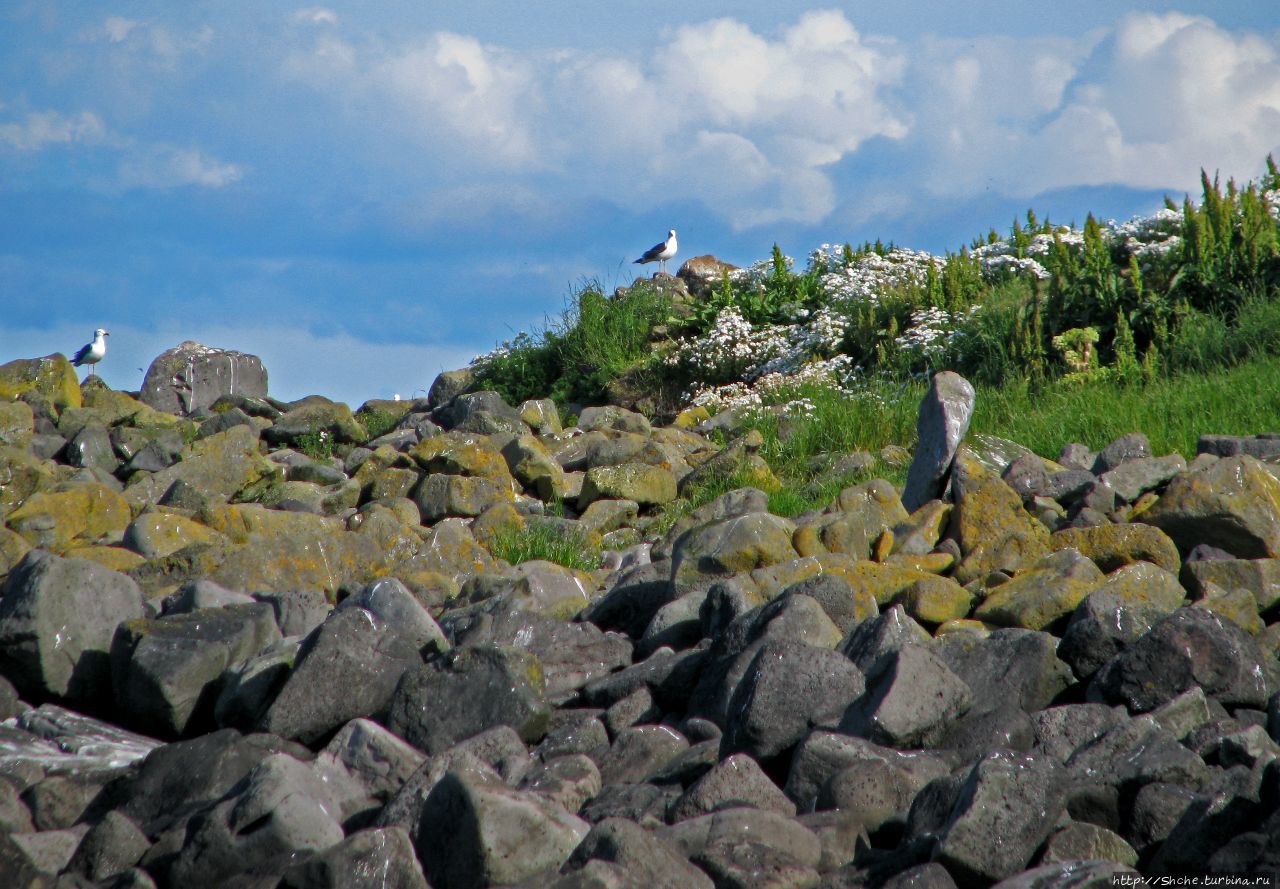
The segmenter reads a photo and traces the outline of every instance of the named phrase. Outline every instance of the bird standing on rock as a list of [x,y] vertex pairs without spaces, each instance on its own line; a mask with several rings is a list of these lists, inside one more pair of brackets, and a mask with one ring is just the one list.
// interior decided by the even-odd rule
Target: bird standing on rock
[[105,337],[109,336],[109,332],[100,328],[95,330],[92,342],[81,347],[76,353],[71,362],[76,366],[88,365],[90,369],[90,376],[94,376],[94,366],[106,356],[106,346]]
[[675,256],[677,248],[676,230],[670,230],[665,241],[655,245],[643,254],[639,259],[635,260],[633,264],[644,264],[656,261],[660,261],[660,272],[666,273],[666,261]]

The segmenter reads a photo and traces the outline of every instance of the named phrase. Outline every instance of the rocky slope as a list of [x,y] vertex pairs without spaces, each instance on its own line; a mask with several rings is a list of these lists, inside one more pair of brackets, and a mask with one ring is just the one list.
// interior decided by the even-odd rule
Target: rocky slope
[[[243,887],[772,887],[1105,885],[1113,874],[1269,871],[1280,865],[1280,486],[1273,463],[1280,439],[1206,436],[1196,459],[1154,454],[1136,432],[1095,452],[1074,444],[1050,462],[1007,442],[965,439],[973,389],[952,374],[939,375],[921,410],[920,440],[904,492],[879,479],[848,488],[824,510],[790,519],[769,514],[762,490],[732,490],[657,533],[656,514],[701,478],[746,465],[766,484],[772,478],[748,435],[718,447],[700,432],[613,407],[588,409],[566,430],[548,401],[512,406],[445,374],[425,400],[349,407],[317,397],[286,405],[266,397],[266,375],[254,358],[187,344],[159,359],[139,398],[78,381],[61,355],[0,366],[0,796],[0,885]],[[608,550],[607,566],[592,572],[495,558],[493,541],[506,530],[535,526]]]

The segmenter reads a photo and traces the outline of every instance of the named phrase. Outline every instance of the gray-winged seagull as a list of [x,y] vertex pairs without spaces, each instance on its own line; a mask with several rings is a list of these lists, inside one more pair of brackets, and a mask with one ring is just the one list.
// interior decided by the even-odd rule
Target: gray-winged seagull
[[95,330],[93,340],[79,349],[71,361],[77,367],[85,365],[90,366],[90,376],[94,375],[94,366],[103,359],[107,351],[105,337],[110,335],[108,331],[100,328]]
[[669,231],[665,241],[655,245],[647,251],[638,259],[633,262],[637,264],[644,264],[656,261],[660,261],[660,272],[666,273],[665,262],[675,256],[678,248],[675,229]]

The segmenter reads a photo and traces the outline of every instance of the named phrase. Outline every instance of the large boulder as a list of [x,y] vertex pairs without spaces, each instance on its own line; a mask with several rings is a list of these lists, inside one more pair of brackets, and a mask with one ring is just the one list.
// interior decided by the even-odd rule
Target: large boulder
[[986,469],[975,456],[962,447],[953,462],[952,486],[957,505],[951,516],[948,533],[958,544],[962,558],[953,575],[961,584],[985,577],[992,571],[1014,572],[1035,562],[1049,551],[1049,533],[1045,526],[1023,508],[1021,497],[998,476]]
[[111,681],[109,653],[115,629],[120,622],[145,617],[146,608],[142,592],[130,578],[84,559],[62,558],[41,550],[32,550],[9,574],[0,603],[0,670],[25,693],[37,696],[54,695],[89,701],[107,695]]
[[82,397],[77,373],[65,356],[55,353],[41,358],[14,360],[0,366],[0,400],[22,399],[23,401],[47,404],[56,412],[69,407],[81,407]]
[[258,357],[239,352],[208,347],[193,341],[186,341],[156,357],[146,372],[140,394],[142,402],[155,409],[182,416],[204,413],[222,396],[264,398],[267,394],[267,372]]
[[36,492],[6,517],[8,525],[35,547],[61,552],[75,546],[95,543],[111,535],[123,532],[130,522],[131,514],[129,505],[125,499],[103,484],[88,482],[80,484],[70,483],[52,490]]
[[1141,514],[1141,520],[1162,529],[1185,555],[1197,544],[1206,544],[1223,549],[1239,558],[1260,558],[1280,556],[1280,483],[1261,462],[1252,457],[1241,455],[1223,458],[1201,466],[1194,465],[1171,480],[1165,493],[1152,507]]
[[903,506],[909,511],[913,511],[930,500],[941,497],[946,487],[953,459],[969,425],[975,405],[975,389],[966,379],[951,371],[944,371],[933,376],[929,391],[920,404],[917,426],[918,443],[903,490]]

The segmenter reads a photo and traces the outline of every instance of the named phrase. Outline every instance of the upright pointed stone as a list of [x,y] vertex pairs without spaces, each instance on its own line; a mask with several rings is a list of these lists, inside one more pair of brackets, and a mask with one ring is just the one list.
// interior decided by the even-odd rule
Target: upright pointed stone
[[943,371],[933,377],[929,391],[921,402],[917,423],[918,443],[903,491],[902,500],[904,506],[910,513],[928,501],[939,498],[944,492],[954,456],[969,426],[975,406],[975,390],[967,380],[952,371]]

